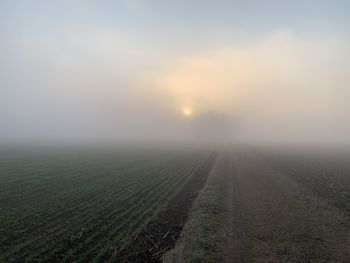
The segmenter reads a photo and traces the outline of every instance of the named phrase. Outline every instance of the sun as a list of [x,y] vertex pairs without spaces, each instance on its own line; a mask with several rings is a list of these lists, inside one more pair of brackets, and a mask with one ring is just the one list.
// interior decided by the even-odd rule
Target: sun
[[182,112],[184,116],[189,117],[192,115],[192,109],[188,107],[186,107],[182,109]]

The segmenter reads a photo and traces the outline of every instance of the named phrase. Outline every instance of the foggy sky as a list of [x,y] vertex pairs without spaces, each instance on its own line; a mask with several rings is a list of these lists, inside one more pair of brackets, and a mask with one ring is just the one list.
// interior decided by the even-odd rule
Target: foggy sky
[[[349,112],[350,84],[350,20],[348,13],[350,6],[348,1],[249,1],[162,1],[158,0],[82,1],[43,1],[5,0],[0,2],[0,106],[0,142],[19,141],[61,141],[160,140],[189,139],[191,126],[194,119],[208,112],[225,113],[237,122],[236,138],[249,140],[304,140],[349,142],[350,122]],[[184,108],[191,108],[193,115],[185,117],[182,112]]]

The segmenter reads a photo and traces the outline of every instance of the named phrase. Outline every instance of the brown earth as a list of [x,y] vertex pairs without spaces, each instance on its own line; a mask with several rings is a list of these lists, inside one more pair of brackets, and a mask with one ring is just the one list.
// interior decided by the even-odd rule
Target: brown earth
[[188,221],[175,248],[166,254],[164,258],[164,262],[350,262],[350,219],[346,213],[325,200],[315,195],[306,187],[285,174],[277,170],[255,154],[248,152],[237,151],[224,153],[218,158],[209,176],[206,184],[195,202]]
[[267,162],[293,179],[304,185],[320,198],[325,200],[345,212],[350,216],[350,151],[332,151],[325,149],[323,149],[311,152],[300,151],[273,151],[264,149],[258,151],[260,156],[262,156]]
[[247,244],[245,250],[245,261],[250,262],[350,262],[349,218],[339,209],[314,195],[306,188],[283,173],[276,170],[264,161],[253,154],[243,153],[235,155],[236,171],[234,178],[239,189],[242,206],[242,218],[245,222],[245,236],[244,240]]

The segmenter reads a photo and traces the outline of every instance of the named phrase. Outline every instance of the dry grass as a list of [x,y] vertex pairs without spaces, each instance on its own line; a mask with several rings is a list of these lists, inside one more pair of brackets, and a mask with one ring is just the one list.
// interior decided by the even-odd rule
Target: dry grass
[[236,153],[229,155],[221,155],[216,162],[205,186],[195,203],[188,221],[176,247],[164,256],[164,262],[328,262],[350,262],[349,219],[342,211],[312,195],[308,189],[294,181],[289,177],[277,171],[254,155],[243,153]]
[[185,226],[180,239],[176,247],[164,256],[164,262],[230,262],[232,257],[232,250],[227,249],[227,245],[231,245],[233,241],[232,230],[233,224],[232,219],[232,178],[229,170],[230,168],[228,164],[227,156],[221,155],[217,160],[208,178],[207,183],[195,202],[189,219]]

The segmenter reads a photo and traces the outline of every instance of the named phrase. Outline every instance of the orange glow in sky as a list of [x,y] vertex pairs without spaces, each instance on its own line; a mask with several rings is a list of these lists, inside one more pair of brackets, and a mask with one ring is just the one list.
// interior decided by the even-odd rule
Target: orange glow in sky
[[190,117],[191,116],[193,112],[191,111],[193,110],[188,107],[185,107],[185,109],[184,107],[182,111],[183,113],[186,117]]

